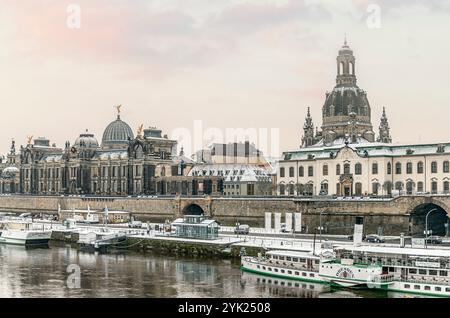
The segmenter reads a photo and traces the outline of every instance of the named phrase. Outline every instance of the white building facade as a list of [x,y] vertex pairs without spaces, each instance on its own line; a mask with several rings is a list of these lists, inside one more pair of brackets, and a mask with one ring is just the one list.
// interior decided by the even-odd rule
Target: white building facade
[[277,195],[288,196],[328,195],[349,197],[354,196],[388,196],[402,194],[409,195],[429,193],[434,194],[449,193],[450,171],[450,144],[427,144],[407,145],[393,144],[386,112],[383,107],[378,136],[376,139],[371,120],[371,108],[366,93],[356,85],[355,60],[353,52],[345,42],[337,57],[337,74],[336,85],[332,91],[326,93],[326,98],[322,110],[322,129],[315,128],[308,108],[303,131],[302,143],[300,149],[283,153],[283,159],[279,163],[277,175]]

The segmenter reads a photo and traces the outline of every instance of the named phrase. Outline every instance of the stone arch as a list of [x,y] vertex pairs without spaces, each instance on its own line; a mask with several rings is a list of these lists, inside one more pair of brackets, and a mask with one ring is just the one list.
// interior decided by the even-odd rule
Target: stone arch
[[436,200],[431,200],[428,202],[423,202],[417,205],[412,209],[410,213],[409,226],[409,230],[410,234],[414,237],[422,237],[425,235],[426,221],[426,216],[429,212],[433,210],[429,215],[428,220],[428,230],[432,231],[431,235],[445,236],[447,233],[447,228],[449,221],[449,211],[448,207],[440,202],[436,202]]
[[185,206],[182,211],[183,215],[205,215],[205,212],[202,207],[197,204],[192,203]]

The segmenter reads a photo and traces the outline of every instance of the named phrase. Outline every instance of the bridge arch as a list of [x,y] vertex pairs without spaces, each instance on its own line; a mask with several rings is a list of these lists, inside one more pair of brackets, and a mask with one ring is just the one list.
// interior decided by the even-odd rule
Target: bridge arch
[[205,212],[201,206],[197,204],[192,203],[185,206],[182,211],[183,215],[205,215]]
[[428,218],[428,230],[432,230],[431,235],[445,236],[448,231],[447,227],[449,226],[449,211],[446,205],[435,202],[425,202],[427,203],[422,203],[413,208],[410,214],[410,234],[414,237],[423,237],[425,232],[426,224],[426,215],[431,211]]

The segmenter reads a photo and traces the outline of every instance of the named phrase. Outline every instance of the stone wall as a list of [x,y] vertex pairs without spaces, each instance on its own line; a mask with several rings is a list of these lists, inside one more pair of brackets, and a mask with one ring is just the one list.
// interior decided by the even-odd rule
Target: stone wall
[[130,212],[138,219],[143,221],[162,222],[182,216],[185,209],[190,205],[195,204],[202,208],[206,215],[213,217],[223,225],[233,225],[238,221],[242,224],[246,223],[252,226],[264,226],[265,212],[282,212],[284,221],[284,213],[289,212],[294,213],[298,212],[302,213],[302,224],[307,227],[310,234],[320,223],[320,215],[322,215],[322,224],[326,229],[326,233],[333,234],[351,234],[354,222],[356,216],[365,216],[365,225],[366,233],[376,233],[379,227],[383,227],[385,234],[397,234],[401,232],[408,233],[409,223],[409,216],[417,207],[427,204],[434,204],[440,206],[446,211],[450,211],[450,196],[420,197],[401,197],[389,200],[317,200],[278,198],[168,198],[99,198],[28,196],[0,196],[0,212],[24,212],[56,214],[59,206],[63,209],[86,209],[88,205],[93,209],[103,209],[106,205],[109,210],[122,210]]

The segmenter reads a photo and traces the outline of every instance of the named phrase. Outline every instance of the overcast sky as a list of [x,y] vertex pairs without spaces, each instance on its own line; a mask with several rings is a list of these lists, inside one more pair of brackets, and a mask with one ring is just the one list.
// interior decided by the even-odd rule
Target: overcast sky
[[[372,121],[377,135],[382,106],[386,106],[394,142],[450,142],[450,2],[445,0],[334,1],[306,0],[82,0],[0,0],[0,97],[2,121],[0,139],[0,152],[7,153],[12,137],[18,145],[25,144],[27,135],[44,136],[62,147],[67,139],[73,143],[79,133],[89,129],[100,141],[104,128],[116,117],[113,105],[124,104],[122,118],[135,130],[140,125],[157,126],[170,136],[173,130],[180,127],[193,129],[195,120],[202,120],[203,128],[280,128],[280,151],[295,150],[300,143],[306,108],[310,105],[315,125],[321,126],[321,111],[326,91],[334,88],[336,73],[336,55],[343,42],[345,32],[357,59],[356,68],[359,86],[367,91],[372,110]],[[68,5],[75,4],[81,9],[80,29],[73,24],[77,11]],[[369,4],[377,4],[381,10],[381,21],[374,10]]]

